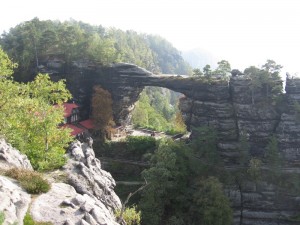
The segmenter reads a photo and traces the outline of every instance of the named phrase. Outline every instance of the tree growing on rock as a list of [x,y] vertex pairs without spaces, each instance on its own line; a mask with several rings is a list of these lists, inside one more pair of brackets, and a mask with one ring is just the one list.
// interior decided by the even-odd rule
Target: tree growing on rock
[[217,178],[213,177],[209,177],[209,178],[202,180],[196,184],[197,191],[193,195],[194,203],[191,207],[192,216],[190,217],[193,222],[190,224],[213,225],[228,225],[232,224],[232,212],[228,198],[223,193],[222,185]]
[[203,72],[200,70],[202,69],[196,68],[194,69],[193,70],[193,76],[203,76]]
[[254,105],[255,101],[255,94],[258,93],[263,96],[264,96],[266,100],[273,100],[279,95],[282,93],[282,82],[280,78],[280,74],[279,74],[282,67],[281,65],[276,64],[276,62],[272,60],[267,60],[267,61],[261,68],[261,69],[254,66],[245,69],[244,74],[250,77],[251,81],[250,88],[251,88],[252,102]]
[[270,139],[268,144],[266,148],[265,157],[266,162],[269,167],[269,176],[268,176],[271,182],[278,183],[280,180],[282,165],[282,160],[280,155],[278,146],[278,142],[275,136],[272,136]]
[[211,66],[207,64],[203,69],[204,76],[208,78],[209,77],[211,76],[212,70],[211,71]]
[[220,74],[224,76],[228,76],[230,74],[231,70],[231,66],[229,62],[225,60],[222,60],[217,63],[218,65],[215,71],[213,71],[217,74]]

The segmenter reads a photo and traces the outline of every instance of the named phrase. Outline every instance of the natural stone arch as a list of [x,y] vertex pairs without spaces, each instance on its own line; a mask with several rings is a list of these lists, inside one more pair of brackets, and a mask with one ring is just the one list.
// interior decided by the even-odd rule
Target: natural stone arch
[[[213,83],[209,84],[202,81],[202,80],[191,77],[175,75],[155,75],[148,71],[135,65],[122,63],[114,64],[101,71],[101,76],[98,76],[93,83],[101,84],[101,86],[109,91],[112,95],[114,103],[113,107],[114,115],[116,122],[120,123],[124,122],[131,111],[134,104],[138,99],[139,95],[146,86],[162,87],[184,94],[188,99],[218,102],[227,101],[229,100],[229,89],[228,82],[224,81],[219,81],[217,86]],[[189,112],[187,111],[182,113],[185,114]]]

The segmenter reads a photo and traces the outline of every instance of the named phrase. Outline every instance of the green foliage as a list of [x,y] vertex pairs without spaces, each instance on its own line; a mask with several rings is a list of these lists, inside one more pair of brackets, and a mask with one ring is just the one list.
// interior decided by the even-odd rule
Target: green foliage
[[[165,224],[188,224],[192,225],[203,224],[198,221],[203,221],[204,224],[230,224],[232,214],[228,200],[224,195],[222,191],[222,187],[218,181],[214,178],[205,179],[205,176],[208,174],[204,167],[198,164],[202,164],[202,158],[195,157],[199,149],[192,149],[197,146],[196,141],[191,147],[180,143],[176,143],[170,140],[162,140],[160,143],[151,160],[152,164],[151,168],[144,170],[142,174],[149,184],[144,191],[139,206],[142,212],[142,224],[152,225]],[[213,142],[215,135],[206,134],[209,148],[214,145],[209,141]],[[200,215],[206,215],[211,223],[207,223]],[[202,184],[212,185],[206,189],[202,189]],[[200,185],[194,183],[200,180]],[[202,143],[203,146],[201,139],[198,143]],[[214,133],[212,130],[209,131]]]
[[224,194],[222,188],[222,184],[214,177],[209,177],[208,179],[202,180],[196,185],[196,189],[197,189],[193,195],[194,203],[191,208],[192,214],[192,224],[211,225],[228,225],[232,224],[232,212],[228,198]]
[[0,48],[0,79],[1,77],[10,76],[13,72],[14,68],[18,67],[16,66],[18,65],[14,63],[8,58],[7,54],[3,51],[1,47]]
[[300,222],[300,214],[294,216],[292,216],[289,218],[288,219],[289,221],[296,222]]
[[149,184],[142,195],[142,198],[139,205],[142,211],[142,223],[151,225],[160,224],[165,212],[166,211],[173,212],[182,211],[182,207],[184,205],[184,194],[187,187],[187,177],[190,176],[187,161],[189,157],[189,150],[182,145],[177,144],[169,140],[161,140],[161,141],[152,159],[152,165],[150,169],[143,171],[143,175]]
[[5,215],[3,211],[0,211],[0,225],[2,225],[4,223],[5,219]]
[[38,99],[49,104],[60,104],[65,102],[72,97],[70,93],[66,88],[65,80],[60,80],[56,82],[51,81],[50,76],[46,74],[38,74],[32,82],[30,82],[26,85],[26,89],[27,93],[31,98]]
[[35,225],[35,223],[30,214],[27,212],[23,220],[23,224],[26,225]]
[[44,179],[40,173],[33,171],[26,170],[14,168],[10,169],[11,170],[6,171],[5,175],[10,177],[19,181],[21,185],[28,193],[33,194],[47,193],[50,189],[50,185],[47,180]]
[[268,177],[269,181],[277,183],[279,183],[280,180],[279,179],[281,175],[282,162],[278,146],[278,142],[275,136],[272,136],[269,141],[268,145],[267,145],[265,154],[265,158],[267,165],[269,168],[269,175]]
[[[139,100],[136,104],[136,108],[133,112],[133,116],[132,121],[135,126],[139,127],[143,127],[159,131],[163,131],[174,134],[182,133],[186,133],[186,127],[181,114],[176,105],[179,97],[174,96],[175,94],[166,89],[157,88],[153,87],[147,87],[141,94]],[[171,102],[173,98],[177,99]]]
[[2,122],[0,125],[0,133],[15,147],[27,155],[35,169],[44,170],[48,170],[61,167],[65,162],[64,153],[64,149],[71,140],[70,134],[68,129],[59,129],[58,126],[63,120],[63,108],[59,106],[55,107],[51,104],[61,103],[67,100],[71,96],[65,85],[64,81],[60,81],[55,83],[51,81],[48,75],[39,74],[34,81],[25,84],[15,82],[8,78],[4,78],[0,79],[0,115]]
[[252,158],[249,163],[249,165],[248,174],[250,175],[250,179],[257,183],[257,181],[261,179],[261,172],[262,162],[261,160],[256,158]]
[[214,72],[214,73],[223,75],[224,76],[229,76],[229,75],[231,71],[231,67],[229,62],[225,60],[221,60],[221,61],[217,63],[218,65],[215,71]]
[[[127,225],[140,225],[141,219],[141,212],[137,210],[137,207],[135,206],[131,206],[133,207],[127,207],[124,212],[122,217],[125,221]],[[120,215],[120,210],[118,210],[115,214],[116,217],[118,218]]]
[[8,33],[4,33],[0,40],[0,44],[10,57],[19,64],[19,68],[16,73],[17,80],[22,81],[28,81],[33,79],[40,64],[46,57],[55,55],[59,57],[66,63],[65,66],[70,66],[74,60],[85,59],[106,65],[115,62],[123,62],[134,63],[151,71],[156,72],[184,74],[191,74],[191,68],[183,59],[179,51],[172,46],[168,41],[158,36],[142,34],[132,31],[124,31],[112,28],[107,29],[101,26],[94,26],[73,20],[65,22],[51,21],[42,21],[37,18],[22,23],[11,29]]
[[211,66],[207,64],[203,69],[203,74],[204,72],[205,77],[210,77],[212,72],[211,70]]
[[266,64],[263,65],[261,69],[257,68],[253,66],[250,67],[245,69],[244,74],[250,77],[251,81],[252,101],[253,105],[255,102],[256,96],[264,96],[265,100],[275,100],[277,96],[281,94],[282,92],[282,82],[280,78],[280,70],[282,66],[276,64],[275,61],[271,60],[267,60]]
[[225,60],[220,60],[222,61],[218,62],[218,66],[214,72],[213,70],[213,74],[220,75],[222,75],[223,80],[224,79],[228,79],[231,73],[231,67],[229,62]]
[[30,213],[27,212],[23,220],[23,224],[26,225],[53,225],[53,223],[49,222],[38,222],[33,220],[30,214]]
[[214,166],[221,162],[217,151],[217,134],[214,128],[207,126],[201,126],[203,127],[193,128],[194,136],[198,138],[195,138],[191,143],[197,157],[207,164],[208,167]]
[[133,119],[132,117],[133,124],[134,124],[139,127],[144,127],[160,131],[165,131],[171,128],[168,122],[164,117],[162,114],[155,110],[155,108],[151,105],[149,96],[144,92],[142,92],[140,96],[139,102],[136,103],[136,108],[133,113]]
[[202,69],[196,68],[194,69],[193,70],[193,76],[203,76],[203,74],[201,70]]
[[137,155],[142,155],[148,152],[153,152],[156,147],[156,142],[155,138],[146,136],[129,136],[126,138],[126,142],[127,150],[132,153],[130,154]]

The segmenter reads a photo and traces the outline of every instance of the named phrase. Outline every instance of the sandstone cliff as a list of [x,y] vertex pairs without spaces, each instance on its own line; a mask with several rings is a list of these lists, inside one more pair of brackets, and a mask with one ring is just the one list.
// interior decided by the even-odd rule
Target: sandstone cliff
[[[281,103],[266,98],[261,92],[251,92],[251,80],[246,76],[236,76],[227,81],[216,80],[207,82],[200,79],[182,77],[177,75],[171,76],[157,76],[144,69],[134,65],[121,63],[105,67],[96,67],[92,68],[84,67],[75,67],[72,75],[79,79],[70,79],[70,85],[74,96],[88,106],[91,96],[91,90],[94,85],[100,85],[112,94],[113,102],[114,119],[118,124],[126,123],[137,99],[144,86],[154,86],[165,87],[184,94],[185,98],[181,99],[179,106],[189,129],[205,125],[213,126],[218,131],[218,147],[226,165],[233,168],[236,166],[237,150],[241,135],[246,135],[250,145],[251,156],[264,159],[265,149],[271,136],[275,136],[279,143],[280,153],[284,163],[283,171],[287,176],[294,173],[299,173],[300,124],[299,120],[300,110],[295,107],[295,102],[300,103],[300,79],[286,79],[286,93],[282,96]],[[277,191],[275,186],[263,182],[257,189],[250,184],[246,187],[244,195],[244,224],[270,224],[298,224],[289,219],[298,214],[300,210],[300,204],[297,195],[283,190]],[[232,189],[229,193],[235,208],[235,220],[238,225],[239,209],[239,193]]]

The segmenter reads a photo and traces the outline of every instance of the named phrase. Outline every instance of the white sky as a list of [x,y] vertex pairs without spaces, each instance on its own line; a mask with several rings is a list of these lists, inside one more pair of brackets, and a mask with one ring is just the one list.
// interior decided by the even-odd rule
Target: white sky
[[284,66],[284,71],[288,71],[292,74],[300,70],[300,0],[294,0],[86,0],[82,1],[78,0],[6,0],[1,3],[0,26],[0,33],[24,21],[37,17],[41,19],[52,19],[67,20],[71,18],[95,25],[102,25],[106,27],[116,27],[124,30],[129,29],[144,33],[157,34],[167,39],[179,50],[186,50],[198,47],[205,49],[213,53],[217,59],[226,59],[231,63],[232,67],[242,69],[251,65],[260,66],[269,58]]

